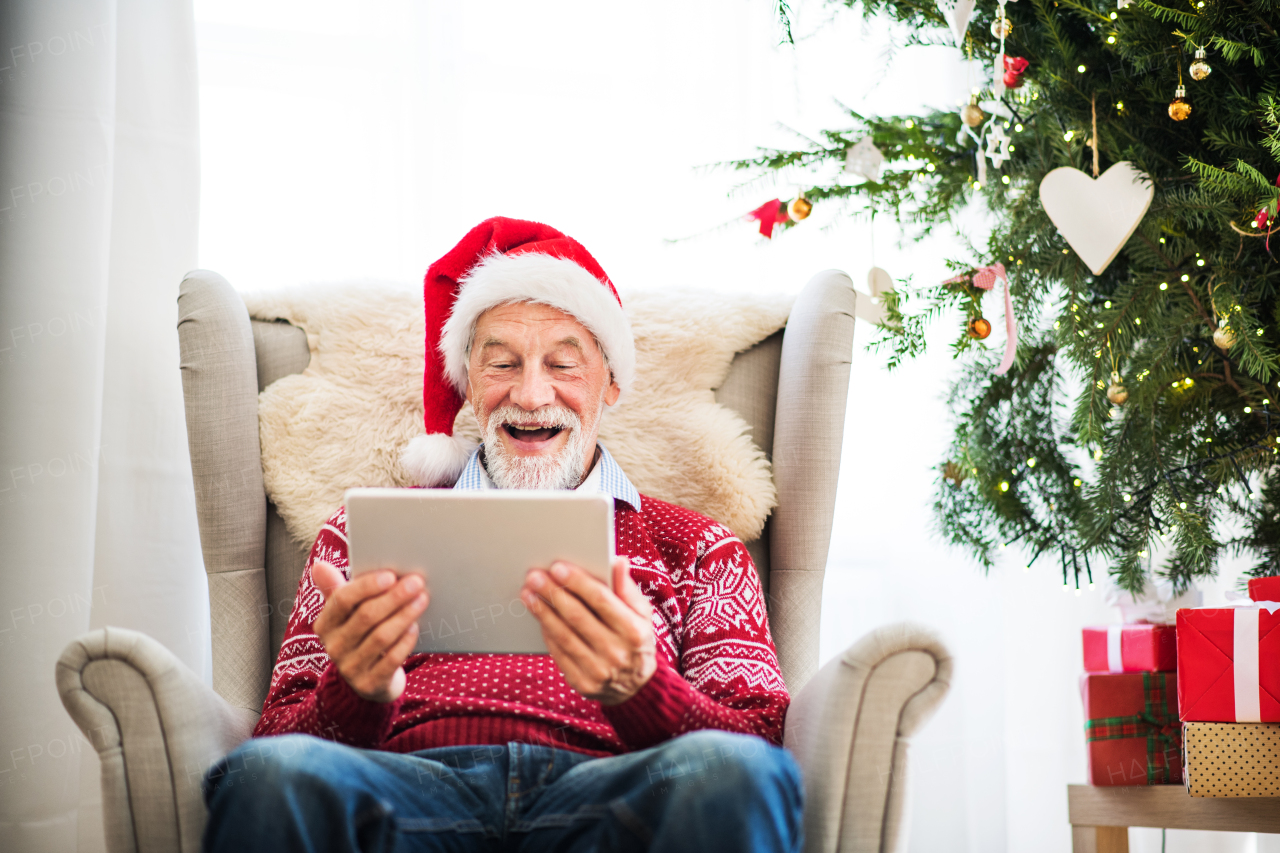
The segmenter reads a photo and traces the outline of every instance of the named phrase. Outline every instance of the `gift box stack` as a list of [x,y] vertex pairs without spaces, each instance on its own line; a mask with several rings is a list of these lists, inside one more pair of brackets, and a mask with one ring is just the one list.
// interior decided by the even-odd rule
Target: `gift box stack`
[[1201,797],[1280,797],[1280,576],[1249,581],[1249,600],[1237,602],[1232,607],[1182,609],[1177,612],[1177,689],[1185,744],[1184,775],[1189,794]]
[[1182,780],[1181,737],[1178,716],[1177,652],[1174,625],[1142,622],[1083,629],[1085,674],[1080,679],[1085,710],[1089,784],[1101,786],[1124,786],[1178,783]]

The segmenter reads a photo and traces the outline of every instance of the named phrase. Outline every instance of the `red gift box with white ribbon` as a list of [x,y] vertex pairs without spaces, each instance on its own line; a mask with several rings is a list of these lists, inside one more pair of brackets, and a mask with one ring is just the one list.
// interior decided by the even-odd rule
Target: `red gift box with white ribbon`
[[1175,626],[1144,623],[1130,623],[1082,628],[1084,670],[1091,673],[1107,672],[1114,673],[1158,672],[1171,671],[1177,669],[1176,635]]
[[1186,722],[1280,722],[1280,601],[1242,602],[1236,607],[1180,609],[1177,613],[1178,696],[1181,721]]
[[1280,601],[1280,576],[1271,576],[1249,579],[1248,584],[1248,597],[1254,601]]

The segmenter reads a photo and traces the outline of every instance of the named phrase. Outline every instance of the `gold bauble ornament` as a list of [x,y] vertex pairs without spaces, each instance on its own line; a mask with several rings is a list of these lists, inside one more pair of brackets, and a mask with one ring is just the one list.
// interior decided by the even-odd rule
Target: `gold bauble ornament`
[[1236,340],[1235,334],[1225,325],[1219,325],[1213,334],[1212,338],[1215,345],[1224,353],[1228,351],[1234,344]]
[[967,329],[967,334],[971,337],[980,340],[987,338],[992,331],[992,327],[989,321],[984,318],[979,316],[970,320]]
[[984,114],[977,104],[977,95],[972,95],[969,103],[963,106],[960,111],[960,115],[963,123],[972,128],[979,126],[985,118]]
[[1185,98],[1185,86],[1179,85],[1176,90],[1174,99],[1170,103],[1168,107],[1168,113],[1171,118],[1176,121],[1182,121],[1188,118],[1192,111],[1192,106]]
[[1111,383],[1107,390],[1107,396],[1110,402],[1117,406],[1123,405],[1127,400],[1129,393],[1126,387],[1122,384],[1120,376],[1115,370],[1111,374]]
[[1006,38],[1013,32],[1013,25],[1010,19],[1006,17],[1001,17],[993,21],[990,28],[993,35],[997,38]]
[[1197,48],[1195,55],[1195,59],[1191,64],[1189,68],[1189,73],[1193,80],[1199,81],[1204,79],[1212,72],[1212,68],[1207,62],[1205,58],[1206,52],[1204,48]]
[[789,203],[788,208],[788,215],[795,221],[800,221],[808,217],[812,210],[813,204],[800,195]]

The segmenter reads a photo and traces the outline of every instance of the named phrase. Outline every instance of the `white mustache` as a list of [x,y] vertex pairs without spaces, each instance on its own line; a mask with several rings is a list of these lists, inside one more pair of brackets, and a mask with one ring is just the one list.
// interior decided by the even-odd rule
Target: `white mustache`
[[488,420],[489,424],[507,424],[525,427],[576,429],[581,428],[581,420],[572,410],[561,406],[545,406],[531,412],[515,406],[504,406],[491,411]]

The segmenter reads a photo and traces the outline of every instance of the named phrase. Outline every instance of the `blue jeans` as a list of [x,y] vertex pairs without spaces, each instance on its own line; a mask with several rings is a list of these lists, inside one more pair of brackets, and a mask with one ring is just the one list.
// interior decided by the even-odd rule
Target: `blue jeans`
[[214,766],[205,777],[204,790],[210,813],[204,839],[205,851],[552,851],[752,851],[799,851],[801,847],[802,789],[798,768],[788,753],[755,737],[708,730],[687,734],[648,750],[596,759],[575,752],[518,743],[496,746],[447,747],[405,754],[357,749],[301,734],[256,739],[244,743]]

